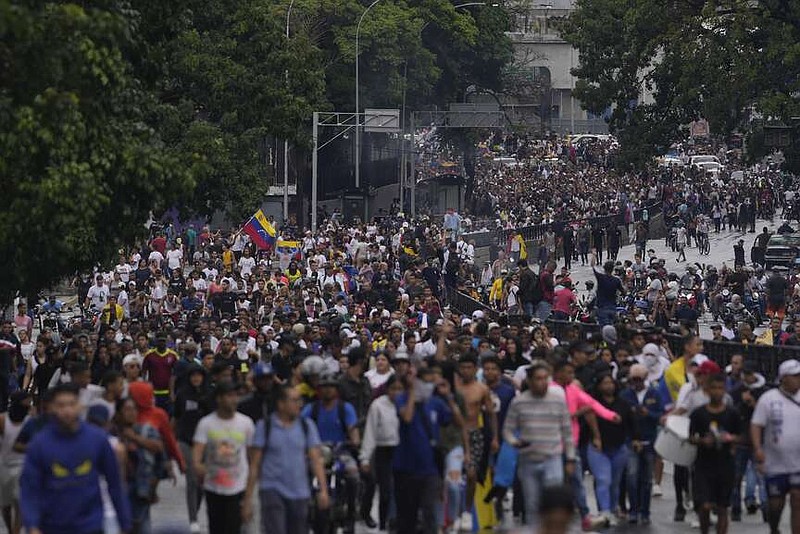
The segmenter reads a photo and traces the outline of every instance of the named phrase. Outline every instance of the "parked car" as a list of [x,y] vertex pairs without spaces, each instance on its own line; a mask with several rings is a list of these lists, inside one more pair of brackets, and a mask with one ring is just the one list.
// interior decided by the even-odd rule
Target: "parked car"
[[701,171],[704,171],[706,166],[713,165],[712,173],[715,169],[717,172],[723,168],[719,159],[719,158],[713,155],[695,155],[689,157],[689,166],[694,169]]
[[776,234],[770,237],[765,253],[765,268],[770,269],[779,265],[789,268],[795,265],[795,261],[798,257],[800,250],[800,233],[794,233],[792,234]]

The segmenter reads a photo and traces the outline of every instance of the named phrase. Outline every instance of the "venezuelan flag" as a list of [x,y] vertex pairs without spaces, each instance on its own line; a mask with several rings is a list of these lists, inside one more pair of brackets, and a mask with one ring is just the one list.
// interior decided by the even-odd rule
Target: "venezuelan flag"
[[277,239],[277,232],[264,215],[263,210],[259,209],[248,221],[243,228],[244,232],[248,235],[256,246],[261,249],[268,249],[274,247]]

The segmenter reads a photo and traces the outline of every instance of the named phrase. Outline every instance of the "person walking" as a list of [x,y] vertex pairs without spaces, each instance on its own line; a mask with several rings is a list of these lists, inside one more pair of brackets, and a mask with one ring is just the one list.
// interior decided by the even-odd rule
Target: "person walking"
[[740,439],[741,427],[739,414],[725,403],[725,377],[721,373],[707,377],[704,389],[709,398],[709,402],[693,411],[690,416],[689,441],[698,447],[692,480],[695,509],[699,517],[701,534],[708,534],[710,527],[710,515],[713,508],[716,512],[717,518],[716,534],[727,534],[729,519],[728,514],[735,475],[733,447]]
[[[379,517],[378,528],[385,531],[388,524],[394,517],[392,508],[394,496],[391,468],[394,451],[399,442],[399,420],[395,402],[403,390],[402,383],[392,374],[384,386],[385,394],[380,396],[371,404],[367,413],[365,428],[359,456],[361,463],[362,472],[373,473],[379,490]],[[362,509],[362,515],[366,514]]]
[[105,479],[109,495],[122,531],[130,531],[132,524],[130,505],[126,497],[118,461],[105,432],[98,428],[81,421],[77,386],[73,384],[61,384],[52,389],[50,409],[51,420],[28,444],[20,481],[20,506],[23,525],[29,534],[92,533],[104,532],[104,508],[100,483],[101,477]]
[[658,391],[651,385],[647,384],[648,368],[641,364],[635,364],[629,369],[628,380],[628,387],[621,392],[620,396],[630,404],[638,434],[638,439],[632,442],[627,468],[627,492],[630,505],[628,520],[630,524],[650,525],[650,506],[653,475],[656,456],[654,445],[658,432],[659,421],[664,412],[663,403]]
[[312,497],[312,489],[309,477],[309,469],[317,483],[316,506],[321,510],[326,510],[329,505],[328,485],[320,449],[320,438],[315,422],[300,416],[302,397],[297,389],[287,385],[281,385],[275,389],[275,410],[266,418],[260,420],[256,426],[254,437],[248,451],[249,469],[245,494],[242,503],[242,516],[246,521],[252,516],[254,495],[257,487],[259,492],[259,503],[261,514],[261,532],[265,534],[307,534],[309,505]]
[[800,441],[800,391],[800,361],[792,359],[782,362],[778,369],[779,387],[766,392],[758,399],[751,421],[750,432],[754,458],[764,474],[768,495],[767,517],[771,534],[777,534],[787,495],[789,496],[791,515],[791,533],[800,532]]
[[215,391],[216,411],[202,418],[197,425],[193,441],[193,463],[196,475],[202,480],[205,493],[209,530],[210,534],[238,533],[242,523],[242,501],[248,481],[248,448],[252,443],[255,429],[253,421],[247,416],[236,411],[239,400],[238,385],[228,382],[217,383]]
[[638,433],[632,413],[630,404],[619,396],[617,383],[609,372],[596,377],[595,396],[603,406],[617,413],[621,419],[621,424],[611,423],[599,418],[597,422],[601,438],[587,446],[587,457],[590,469],[595,478],[595,490],[600,515],[612,526],[617,524],[619,496],[623,478],[629,455],[629,445],[638,438]]
[[[207,395],[208,390],[205,384],[205,372],[201,366],[193,364],[186,371],[186,384],[179,389],[174,404],[174,415],[173,424],[182,456],[187,459],[191,459],[192,444],[197,426],[202,418],[209,412]],[[186,461],[186,501],[190,524],[190,532],[195,533],[201,532],[198,520],[198,513],[203,497],[202,487],[195,471],[193,461]]]
[[570,476],[575,466],[576,451],[572,436],[571,418],[563,391],[556,387],[550,387],[550,369],[548,365],[536,362],[526,369],[528,390],[514,398],[508,408],[502,433],[504,441],[520,450],[517,472],[523,489],[525,504],[525,525],[535,526],[541,497],[547,488],[562,485],[565,472]]

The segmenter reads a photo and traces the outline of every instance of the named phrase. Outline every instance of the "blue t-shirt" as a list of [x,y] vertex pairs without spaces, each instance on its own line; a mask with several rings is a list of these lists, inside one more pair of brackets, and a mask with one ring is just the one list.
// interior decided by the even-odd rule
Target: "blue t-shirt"
[[[411,423],[404,423],[401,417],[399,430],[400,442],[395,449],[393,461],[393,470],[399,472],[417,476],[439,475],[434,458],[434,452],[428,431],[421,417],[428,417],[430,432],[434,440],[439,440],[439,427],[451,423],[452,413],[448,406],[440,397],[432,396],[423,406],[418,405]],[[395,401],[399,412],[407,403],[407,394],[403,394]]]
[[[313,421],[307,420],[308,433],[306,437],[299,418],[290,426],[284,427],[274,413],[271,417],[271,423],[269,445],[264,452],[261,468],[259,488],[263,490],[274,490],[285,499],[306,499],[311,497],[308,472],[307,449],[321,445],[317,428]],[[252,446],[264,449],[265,443],[265,423],[262,418],[256,425]]]
[[495,410],[497,414],[498,434],[500,436],[509,406],[516,394],[515,388],[502,380],[494,388],[490,388],[493,396],[496,396],[499,401],[499,406],[495,406]]
[[[357,421],[357,416],[354,408],[350,403],[344,402],[344,421],[347,428],[342,428],[339,412],[340,408],[338,402],[330,409],[325,409],[323,405],[318,403],[318,416],[315,422],[319,431],[319,436],[322,442],[335,444],[342,443],[347,441],[347,429],[356,425]],[[312,415],[315,403],[310,403],[303,408],[301,415],[312,420]]]

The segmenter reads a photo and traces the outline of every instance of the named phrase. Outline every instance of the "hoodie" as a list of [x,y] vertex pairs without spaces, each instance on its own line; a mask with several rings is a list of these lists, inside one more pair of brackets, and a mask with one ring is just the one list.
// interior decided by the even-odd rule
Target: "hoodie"
[[185,461],[181,454],[166,411],[160,408],[155,406],[154,391],[152,384],[145,382],[134,382],[129,384],[129,394],[136,404],[138,409],[137,423],[142,424],[148,424],[157,429],[163,440],[169,456],[177,461],[182,472],[185,470]]
[[71,534],[81,532],[102,532],[104,523],[104,509],[100,486],[100,476],[104,478],[122,531],[131,531],[131,514],[130,505],[123,487],[117,458],[109,443],[107,434],[97,427],[81,422],[77,432],[73,433],[65,432],[54,423],[50,423],[36,435],[28,447],[20,480],[20,506],[23,525],[29,530],[36,528],[49,534]]

